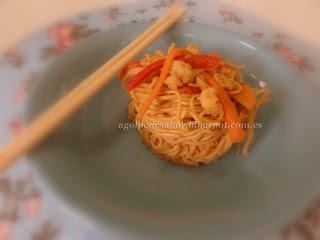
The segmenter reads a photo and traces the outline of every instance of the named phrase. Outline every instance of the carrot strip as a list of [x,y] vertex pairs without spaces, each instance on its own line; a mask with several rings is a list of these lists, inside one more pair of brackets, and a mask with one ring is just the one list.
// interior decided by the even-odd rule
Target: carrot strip
[[153,89],[151,90],[150,94],[147,99],[142,105],[137,114],[137,118],[139,119],[142,117],[149,107],[154,99],[156,98],[160,91],[163,85],[165,80],[169,73],[171,69],[171,67],[176,56],[180,56],[180,55],[185,53],[185,49],[181,49],[177,48],[178,49],[173,49],[168,55],[161,70],[160,77],[158,81],[155,85]]
[[256,96],[254,89],[247,84],[242,84],[242,90],[240,93],[230,96],[234,99],[249,110],[253,108],[257,101]]
[[214,87],[217,91],[218,93],[218,97],[220,100],[224,110],[225,116],[225,120],[228,125],[228,130],[230,138],[233,143],[239,143],[244,141],[245,137],[245,131],[239,126],[241,126],[241,122],[237,113],[235,106],[231,100],[228,94],[220,84],[220,83],[215,80],[209,73],[203,71],[202,75],[206,80],[210,86]]

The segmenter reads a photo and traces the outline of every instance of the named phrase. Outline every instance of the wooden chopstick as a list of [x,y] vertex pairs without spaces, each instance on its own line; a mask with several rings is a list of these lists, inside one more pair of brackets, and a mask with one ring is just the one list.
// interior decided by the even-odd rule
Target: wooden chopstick
[[4,170],[13,163],[17,158],[33,149],[85,103],[110,82],[115,76],[125,65],[153,42],[160,35],[174,24],[187,10],[182,6],[173,6],[168,12],[134,40],[126,47],[113,57],[60,100],[27,126],[25,127],[23,131],[9,142],[5,147],[0,150],[0,171]]

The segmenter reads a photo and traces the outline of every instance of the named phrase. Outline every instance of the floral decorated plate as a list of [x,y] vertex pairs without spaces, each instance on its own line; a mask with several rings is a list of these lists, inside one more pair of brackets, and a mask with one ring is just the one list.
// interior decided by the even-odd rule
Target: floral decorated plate
[[[318,170],[320,166],[317,139],[319,132],[316,126],[320,119],[320,112],[315,111],[320,96],[315,79],[319,57],[311,46],[307,46],[264,23],[231,6],[218,1],[182,1],[189,9],[188,15],[179,23],[155,42],[146,52],[159,48],[166,49],[172,41],[182,46],[190,42],[198,44],[204,51],[215,50],[234,62],[246,64],[245,77],[252,81],[264,81],[272,90],[272,100],[261,112],[258,119],[265,125],[257,134],[252,150],[248,156],[237,157],[233,150],[218,163],[196,168],[177,166],[159,160],[144,147],[134,129],[126,131],[118,128],[119,123],[127,121],[127,99],[116,80],[85,106],[34,152],[26,157],[31,161],[23,161],[8,171],[0,180],[1,201],[4,205],[0,219],[0,239],[106,239],[261,239],[265,237],[286,238],[292,235],[315,237],[314,225],[317,214],[307,217],[290,226],[316,198],[319,179]],[[19,132],[26,123],[112,56],[166,10],[173,1],[139,1],[126,5],[83,14],[53,25],[19,43],[0,58],[1,79],[0,100],[3,106],[0,112],[1,143],[5,143],[9,137]],[[303,53],[292,49],[304,49]],[[36,221],[28,221],[32,216]]]

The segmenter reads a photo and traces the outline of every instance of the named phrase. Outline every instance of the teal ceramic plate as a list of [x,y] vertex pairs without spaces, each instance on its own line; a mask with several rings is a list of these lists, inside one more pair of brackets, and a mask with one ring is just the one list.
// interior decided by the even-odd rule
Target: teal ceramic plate
[[[51,188],[77,211],[101,227],[111,239],[195,239],[215,239],[219,240],[242,239],[260,239],[266,234],[278,229],[286,224],[306,206],[315,195],[316,183],[320,181],[319,171],[320,167],[318,143],[320,115],[318,111],[314,111],[315,105],[320,99],[315,87],[310,83],[302,81],[300,73],[277,56],[269,49],[247,38],[235,33],[205,25],[186,23],[179,23],[155,42],[146,52],[152,51],[158,48],[167,49],[171,42],[176,42],[178,46],[184,46],[190,42],[196,43],[205,51],[217,51],[225,58],[248,67],[244,72],[246,79],[257,85],[256,79],[265,81],[272,91],[272,99],[259,114],[258,121],[263,122],[263,128],[257,131],[255,142],[249,156],[236,156],[234,149],[226,155],[217,163],[196,168],[176,165],[157,159],[141,142],[135,129],[124,130],[119,128],[119,123],[127,122],[127,98],[116,79],[68,121],[51,137],[34,152],[29,157]],[[75,46],[56,58],[41,75],[41,79],[33,91],[31,100],[28,105],[28,118],[31,119],[100,66],[104,62],[118,51],[145,28],[146,24],[131,24],[107,31],[101,32],[79,41]]]

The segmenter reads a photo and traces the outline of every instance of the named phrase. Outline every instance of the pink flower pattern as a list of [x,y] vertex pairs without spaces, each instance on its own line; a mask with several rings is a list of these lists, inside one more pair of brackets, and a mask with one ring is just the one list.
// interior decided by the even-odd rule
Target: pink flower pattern
[[262,38],[264,35],[264,33],[262,32],[253,32],[251,36],[255,38]]
[[23,66],[25,62],[25,60],[20,48],[16,46],[13,46],[4,53],[4,56],[7,62],[13,66],[17,68],[19,68]]
[[288,47],[284,45],[280,42],[277,42],[273,44],[273,48],[279,55],[293,64],[297,67],[302,71],[308,70],[312,70],[313,68],[313,67],[309,62],[307,58],[304,58],[298,55],[295,51]]
[[53,55],[61,53],[66,50],[66,49],[71,47],[80,39],[88,36],[93,34],[99,30],[95,28],[90,28],[86,25],[61,22],[56,24],[49,28],[48,32],[48,36],[54,41],[54,46],[50,46],[44,47],[42,49],[42,56],[43,58],[47,58]]
[[25,79],[22,82],[14,94],[12,99],[14,103],[18,103],[22,101],[26,98],[28,94],[31,89],[32,85],[35,80],[36,75],[33,73],[32,73]]
[[10,129],[12,134],[15,135],[16,135],[20,133],[22,129],[22,125],[21,121],[17,118],[15,118],[11,120],[9,124]]
[[[291,48],[285,45],[283,42],[286,38],[285,34],[281,32],[280,32],[275,35],[276,39],[274,43],[270,44],[267,44],[267,46],[272,48],[282,57],[294,65],[300,70],[302,71],[306,71],[307,70],[312,71],[314,68],[310,62],[309,62],[308,58],[302,57]],[[255,38],[261,39],[265,36],[263,32],[254,32],[250,35]]]
[[223,19],[223,22],[226,23],[231,22],[237,24],[241,24],[243,23],[243,19],[240,17],[236,11],[231,10],[229,6],[225,4],[221,4],[218,9],[219,12]]
[[[23,217],[32,218],[38,217],[41,212],[42,207],[42,203],[41,196],[38,191],[32,180],[31,175],[17,180],[13,180],[7,177],[0,177],[0,199],[2,199],[2,205],[0,205],[0,240],[11,240],[12,234],[18,220]],[[39,231],[33,232],[30,239],[49,240],[54,240],[59,233],[58,229],[55,225],[50,222],[45,222],[41,227]]]
[[31,238],[31,240],[54,240],[59,234],[61,229],[60,228],[60,227],[55,225],[50,222],[46,221],[41,225],[39,229],[32,233]]
[[11,238],[12,233],[14,225],[14,223],[12,221],[3,219],[0,219],[0,240],[10,240]]
[[154,8],[158,10],[162,8],[167,8],[173,4],[182,2],[179,0],[159,0],[158,3],[154,4],[153,7]]
[[77,26],[78,25],[67,23],[59,23],[50,28],[47,34],[55,40],[58,53],[59,52],[63,52],[66,48],[70,47],[75,43],[76,39],[73,37],[73,33]]
[[108,9],[104,17],[105,20],[109,22],[118,19],[118,17],[122,15],[122,14],[119,9],[118,7],[116,7]]
[[291,224],[282,231],[282,236],[283,240],[291,240],[293,235],[298,235],[303,240],[313,240],[317,239],[315,233],[311,229],[315,228],[320,225],[320,199],[319,199],[309,208],[301,218]]
[[28,217],[34,217],[38,216],[41,211],[41,209],[42,205],[41,200],[39,196],[30,196],[26,201],[24,205],[25,212]]

